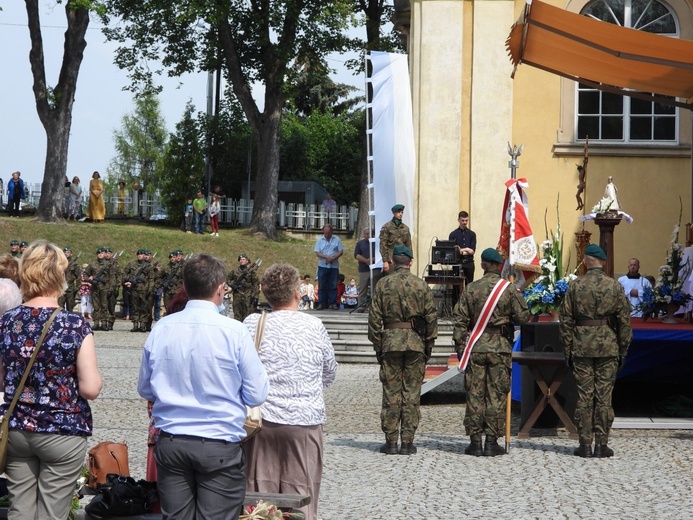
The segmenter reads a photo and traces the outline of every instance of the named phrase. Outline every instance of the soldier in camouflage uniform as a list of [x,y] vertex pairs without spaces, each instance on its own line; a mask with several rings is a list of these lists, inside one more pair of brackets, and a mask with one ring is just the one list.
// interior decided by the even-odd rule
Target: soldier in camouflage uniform
[[63,250],[68,260],[68,265],[65,271],[65,276],[67,287],[63,295],[59,299],[59,306],[62,307],[71,312],[74,310],[75,302],[75,296],[81,281],[81,266],[72,258],[73,253],[70,247],[65,247]]
[[234,320],[242,321],[255,310],[254,303],[256,307],[259,291],[259,279],[255,269],[249,269],[250,261],[246,254],[241,254],[238,258],[239,266],[231,271],[228,275],[227,280],[227,285],[231,288],[233,295],[233,308]]
[[[410,272],[413,256],[410,249],[402,245],[396,245],[393,250],[394,269],[390,275],[380,280],[374,291],[369,318],[368,336],[373,345],[380,368],[380,380],[383,386],[381,425],[387,441],[380,449],[380,453],[409,455],[417,452],[413,442],[420,418],[420,392],[425,370],[438,331],[436,307],[428,284]],[[400,435],[402,443],[399,450],[397,445]]]
[[160,274],[160,285],[163,290],[163,299],[164,307],[168,310],[168,304],[183,286],[183,266],[182,251],[174,251],[169,254],[169,264],[161,269]]
[[399,244],[406,246],[410,250],[412,250],[412,242],[410,230],[402,221],[404,206],[399,203],[391,208],[394,217],[381,228],[379,236],[380,244],[379,248],[383,263],[383,268],[382,273],[385,275],[394,268],[392,257],[394,247]]
[[93,308],[93,317],[94,321],[93,330],[108,330],[108,293],[110,285],[109,272],[110,265],[106,258],[105,248],[99,247],[97,250],[97,260],[88,266],[85,273],[91,285],[91,293]]
[[152,262],[153,256],[150,250],[147,249],[145,258],[151,267],[147,274],[147,285],[149,289],[147,294],[148,296],[147,300],[148,312],[146,315],[145,325],[146,329],[142,332],[147,332],[151,331],[154,315],[154,307],[156,303],[157,295],[157,290],[159,283],[161,268],[157,259],[153,264]]
[[109,286],[107,299],[108,301],[108,323],[107,330],[113,330],[113,326],[115,321],[115,309],[117,302],[121,282],[122,272],[117,260],[117,256],[114,256],[111,248],[107,247],[105,256],[110,265],[109,266]]
[[[612,395],[617,373],[624,361],[632,338],[630,319],[631,306],[620,284],[614,279],[603,273],[603,262],[608,258],[599,246],[593,244],[586,246],[584,261],[587,273],[570,283],[560,310],[560,333],[567,364],[572,369],[576,382],[578,395],[575,413],[575,421],[579,435],[579,446],[574,452],[576,456],[601,458],[613,456],[614,452],[607,444],[614,413],[611,405]],[[594,453],[592,449],[593,436],[595,441]]]
[[129,263],[125,268],[123,272],[124,286],[132,289],[132,299],[131,318],[133,326],[130,332],[147,332],[147,314],[151,315],[151,308],[148,304],[148,299],[150,272],[152,268],[150,263],[146,261],[146,249],[139,249],[137,252],[137,260]]
[[10,243],[10,252],[11,256],[18,260],[21,258],[21,254],[19,250],[20,244],[18,240],[12,240]]
[[[507,402],[506,397],[510,389],[510,377],[514,323],[522,325],[529,320],[529,312],[523,296],[511,285],[503,291],[483,333],[474,346],[465,373],[465,387],[467,398],[466,412],[464,420],[465,429],[471,441],[464,453],[474,456],[493,456],[505,454],[505,450],[498,444],[497,439],[504,434]],[[501,280],[500,271],[503,261],[497,250],[489,248],[481,254],[481,264],[484,274],[482,278],[469,284],[461,295],[453,313],[454,327],[453,337],[460,360],[470,332],[480,316],[482,309],[495,285]],[[486,442],[482,450],[481,437],[486,432]]]

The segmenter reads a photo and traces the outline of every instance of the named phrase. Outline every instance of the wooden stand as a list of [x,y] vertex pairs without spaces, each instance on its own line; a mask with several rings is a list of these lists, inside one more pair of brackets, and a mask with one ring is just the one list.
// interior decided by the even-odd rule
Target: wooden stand
[[614,277],[614,243],[613,239],[614,227],[621,223],[622,217],[615,213],[598,214],[595,220],[596,224],[599,226],[600,234],[599,244],[606,254],[607,258],[604,268],[604,273],[611,277]]

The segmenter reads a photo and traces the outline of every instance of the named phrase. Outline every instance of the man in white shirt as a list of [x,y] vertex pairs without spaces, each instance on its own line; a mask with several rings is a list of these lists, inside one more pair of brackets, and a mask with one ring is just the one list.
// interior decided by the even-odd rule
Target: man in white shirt
[[642,311],[636,309],[642,302],[643,294],[646,288],[652,287],[649,281],[639,273],[640,264],[638,258],[630,258],[628,265],[628,274],[619,278],[618,281],[624,289],[626,295],[631,304],[632,310],[631,317],[642,317]]
[[158,471],[158,483],[162,512],[165,518],[187,520],[197,518],[236,519],[240,515],[245,495],[245,454],[239,442],[246,436],[243,427],[246,415],[246,406],[258,406],[265,401],[269,390],[268,377],[255,349],[252,337],[241,323],[219,314],[223,299],[226,270],[224,262],[210,255],[195,255],[185,266],[183,273],[184,286],[190,299],[183,311],[162,318],[153,329],[145,344],[137,389],[141,397],[153,403],[152,413],[154,425],[162,431],[154,451]]

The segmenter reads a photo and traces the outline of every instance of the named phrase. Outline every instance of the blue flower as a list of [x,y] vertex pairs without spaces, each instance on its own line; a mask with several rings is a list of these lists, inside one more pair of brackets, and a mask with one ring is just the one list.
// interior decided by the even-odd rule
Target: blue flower
[[542,302],[548,304],[553,303],[555,298],[554,294],[546,292],[542,296]]
[[564,294],[567,290],[568,286],[568,282],[564,280],[558,280],[556,283],[556,290],[558,294]]
[[537,284],[536,284],[532,287],[532,291],[534,294],[538,294],[543,293],[546,288],[543,284],[539,283]]

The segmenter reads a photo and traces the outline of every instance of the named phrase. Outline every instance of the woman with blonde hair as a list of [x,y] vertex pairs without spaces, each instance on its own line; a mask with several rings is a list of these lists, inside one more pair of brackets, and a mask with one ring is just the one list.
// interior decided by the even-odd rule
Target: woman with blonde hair
[[[88,436],[92,435],[92,416],[88,401],[97,398],[103,384],[97,366],[93,335],[88,321],[78,314],[58,308],[58,299],[64,292],[66,283],[64,273],[69,261],[60,248],[44,240],[38,240],[28,245],[20,262],[21,291],[25,303],[3,314],[0,319],[0,384],[5,393],[0,413],[7,414],[9,403],[14,397],[29,361],[45,328],[46,334],[28,374],[28,378],[10,417],[6,471],[11,505],[7,518],[43,518],[60,519],[68,517],[73,491],[86,454]],[[45,327],[55,313],[53,321]]]
[[90,192],[89,204],[87,212],[87,217],[92,219],[95,224],[103,221],[105,217],[105,204],[103,196],[104,187],[98,171],[95,171],[92,176],[89,186],[89,194]]
[[[307,520],[316,520],[323,465],[323,428],[326,418],[323,390],[335,380],[337,366],[331,341],[321,321],[308,313],[297,311],[300,302],[299,271],[289,264],[274,264],[267,269],[261,281],[262,292],[273,310],[266,317],[259,354],[270,380],[270,390],[266,402],[262,405],[263,429],[245,444],[248,458],[247,475],[247,490],[268,493],[287,493],[311,496],[311,504],[301,509]],[[251,333],[255,335],[260,314],[252,314],[243,321]]]

